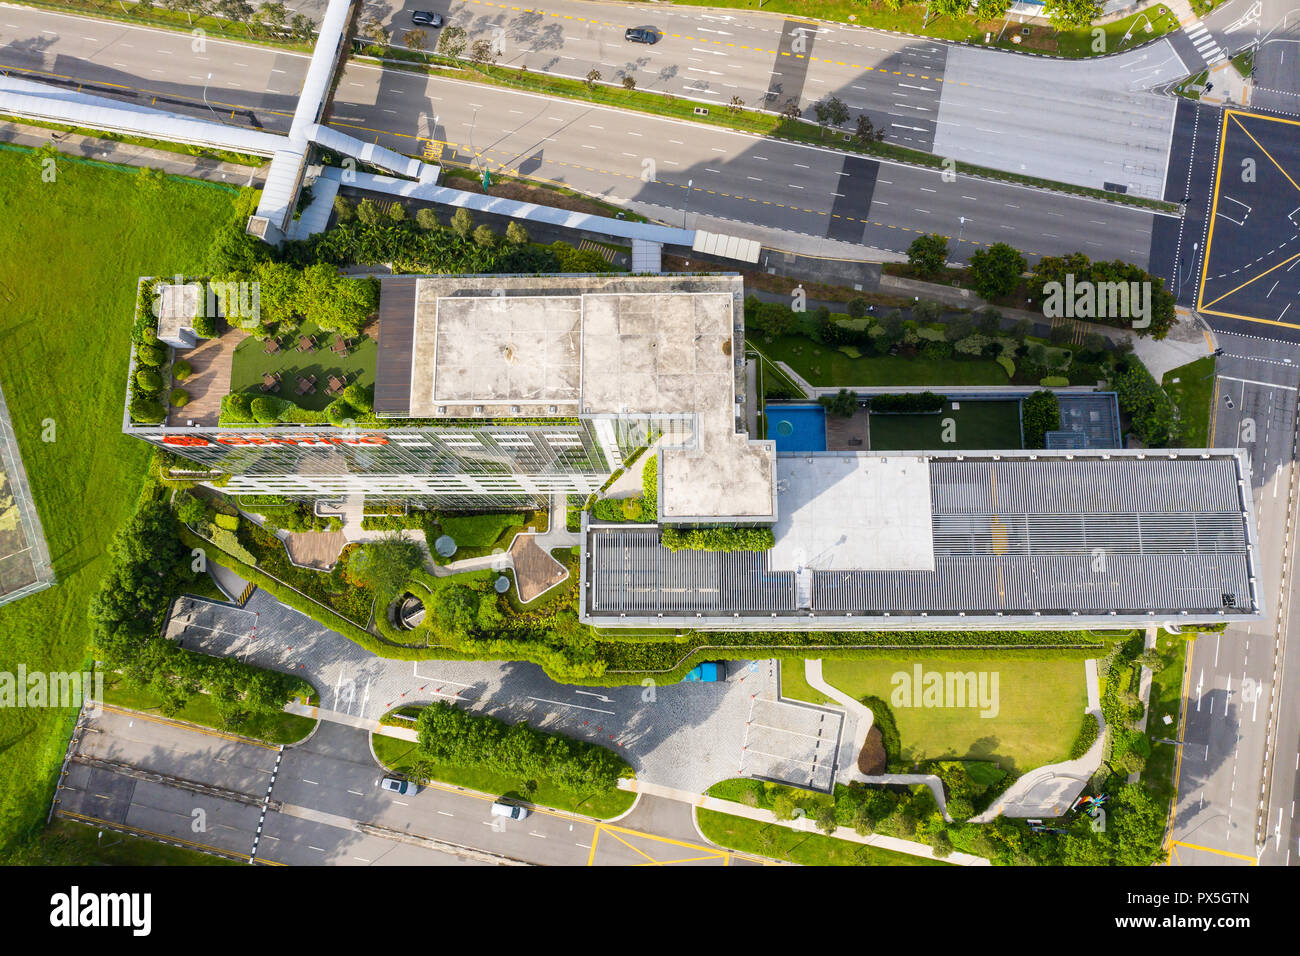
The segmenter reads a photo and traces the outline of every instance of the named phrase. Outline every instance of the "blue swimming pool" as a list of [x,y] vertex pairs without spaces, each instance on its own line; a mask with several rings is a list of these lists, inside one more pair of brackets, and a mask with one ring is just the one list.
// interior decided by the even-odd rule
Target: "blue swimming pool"
[[766,409],[767,419],[767,438],[775,441],[778,453],[787,452],[826,451],[825,409],[819,405],[775,405],[769,404]]

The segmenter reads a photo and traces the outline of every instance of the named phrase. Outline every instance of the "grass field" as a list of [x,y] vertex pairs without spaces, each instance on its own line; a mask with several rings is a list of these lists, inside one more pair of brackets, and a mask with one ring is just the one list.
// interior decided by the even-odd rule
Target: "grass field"
[[[179,712],[171,716],[178,720],[259,739],[274,744],[291,744],[301,741],[311,734],[319,721],[299,715],[287,713],[254,715],[236,729],[224,726],[217,709],[206,694],[198,694]],[[152,691],[129,688],[116,679],[106,679],[105,685],[104,703],[150,714],[159,714],[160,699]]]
[[804,660],[787,659],[780,662],[781,695],[786,698],[817,704],[834,704],[834,702],[824,694],[807,683],[805,676]]
[[870,419],[870,446],[873,451],[891,450],[907,450],[1018,449],[1022,447],[1019,408],[1018,401],[964,401],[956,403],[948,402],[940,414],[871,414]]
[[1177,406],[1186,430],[1180,443],[1183,447],[1196,448],[1208,447],[1209,441],[1209,425],[1216,361],[1214,356],[1206,356],[1193,362],[1166,372],[1162,380],[1162,386]]
[[[57,586],[0,609],[0,670],[82,670],[89,636],[85,609],[104,569],[106,544],[134,507],[148,455],[147,445],[120,432],[137,276],[199,271],[212,228],[232,215],[234,195],[228,188],[170,179],[159,185],[142,181],[138,173],[67,159],[57,162],[55,182],[44,182],[28,151],[0,148],[0,210],[14,227],[0,232],[0,375],[58,580]],[[73,715],[66,710],[0,709],[0,848],[43,820]]]
[[998,674],[998,713],[985,719],[978,708],[890,706],[897,722],[905,759],[964,758],[998,761],[1003,768],[1019,772],[1065,759],[1081,727],[1086,699],[1084,667],[1082,660],[1043,661],[983,660],[963,655],[955,658],[897,659],[825,660],[823,674],[828,682],[857,698],[872,694],[889,702],[894,687],[890,678],[899,671],[912,675],[914,663],[920,663],[926,672],[988,672]]
[[701,808],[696,812],[700,831],[713,843],[743,852],[808,866],[942,866],[949,865],[942,861],[895,852],[815,833],[796,832],[784,826],[756,821]]
[[[373,385],[376,373],[377,344],[374,338],[364,334],[354,340],[354,346],[345,357],[331,351],[335,333],[320,332],[313,322],[305,321],[294,336],[281,336],[281,350],[273,354],[265,354],[265,343],[250,336],[235,348],[231,370],[231,392],[246,390],[260,396],[264,373],[280,373],[281,387],[277,395],[291,400],[301,407],[316,411],[323,410],[335,398],[327,393],[329,375],[346,376],[347,384],[357,383],[364,387]],[[300,396],[296,389],[297,378],[316,375],[316,392]],[[297,352],[297,340],[302,335],[315,337],[317,348],[311,352]]]
[[801,376],[815,386],[857,387],[870,386],[912,386],[1007,385],[1009,380],[1003,368],[993,360],[973,360],[882,357],[878,356],[854,358],[832,347],[817,344],[805,336],[790,335],[766,339],[758,337],[747,338],[746,345],[759,351],[772,360],[784,361]]
[[[537,780],[537,790],[527,795],[521,787],[523,781],[513,776],[479,768],[433,763],[432,778],[438,781],[490,794],[604,819],[618,816],[630,808],[635,799],[635,794],[621,790],[588,799],[584,799],[556,786],[547,780]],[[409,773],[411,764],[416,755],[416,743],[380,734],[372,734],[371,738],[376,756],[390,769],[403,774]]]
[[58,853],[58,861],[87,866],[247,866],[247,861],[233,859],[163,843],[147,838],[100,828],[72,820],[56,818],[42,835],[42,844]]

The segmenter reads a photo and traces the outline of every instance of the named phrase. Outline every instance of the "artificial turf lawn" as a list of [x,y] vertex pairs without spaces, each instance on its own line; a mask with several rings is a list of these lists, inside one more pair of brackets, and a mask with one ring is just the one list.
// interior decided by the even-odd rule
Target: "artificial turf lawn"
[[[87,662],[87,605],[105,569],[107,544],[134,509],[149,453],[148,445],[121,432],[137,276],[202,272],[207,244],[214,229],[235,214],[232,188],[173,178],[147,183],[138,173],[64,157],[56,162],[54,182],[45,182],[29,150],[0,147],[0,213],[12,227],[0,233],[0,377],[57,576],[56,586],[0,608],[0,671],[81,671]],[[74,715],[71,710],[2,708],[0,720],[0,848],[44,820]]]
[[[1086,702],[1085,670],[1083,660],[1012,660],[1005,658],[980,659],[969,655],[954,657],[843,659],[826,659],[822,667],[826,681],[855,698],[872,695],[891,703],[905,759],[963,758],[998,761],[1002,767],[1022,773],[1037,766],[1065,760],[1082,724]],[[893,705],[891,676],[902,671],[912,675],[914,662],[922,665],[924,672],[998,672],[998,714],[994,717],[982,717],[978,707],[902,707]]]
[[[293,335],[281,334],[281,349],[273,354],[266,354],[264,341],[249,336],[235,348],[231,369],[231,392],[246,391],[255,396],[262,394],[263,374],[279,372],[282,385],[276,395],[291,400],[300,407],[315,411],[321,411],[335,399],[327,391],[330,375],[346,376],[347,384],[359,384],[364,387],[373,386],[376,374],[377,342],[366,333],[354,339],[354,346],[345,357],[330,350],[336,333],[319,331],[313,322],[307,321]],[[307,377],[314,374],[316,378],[316,391],[310,394],[299,395],[296,388],[298,377]],[[304,335],[316,337],[317,347],[313,352],[297,352],[298,338]]]
[[753,346],[773,361],[784,361],[799,375],[815,386],[857,387],[880,386],[916,386],[1009,385],[1006,371],[993,360],[975,359],[936,359],[877,356],[853,358],[833,347],[815,344],[810,338],[799,334],[769,338],[757,337],[747,340],[747,346]]
[[872,414],[870,418],[870,446],[872,451],[992,449],[1021,449],[1022,443],[1018,401],[980,401],[960,400],[956,410],[953,402],[947,402],[942,412],[935,414]]

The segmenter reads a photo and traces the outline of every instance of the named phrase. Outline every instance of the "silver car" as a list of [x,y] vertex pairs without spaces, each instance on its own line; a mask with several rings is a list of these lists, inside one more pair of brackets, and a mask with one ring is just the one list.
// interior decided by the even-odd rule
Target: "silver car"
[[401,779],[396,777],[389,776],[383,778],[380,782],[380,789],[402,795],[413,795],[419,792],[420,788],[415,782]]

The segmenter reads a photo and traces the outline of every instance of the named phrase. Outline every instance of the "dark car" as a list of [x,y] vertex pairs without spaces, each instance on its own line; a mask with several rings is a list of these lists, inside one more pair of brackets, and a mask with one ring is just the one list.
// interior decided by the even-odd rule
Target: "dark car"
[[411,13],[411,21],[418,25],[423,25],[438,28],[443,25],[443,19],[441,15],[430,11],[416,10]]
[[626,28],[625,35],[625,40],[632,42],[648,44],[652,45],[658,42],[659,35],[654,29],[642,27]]

